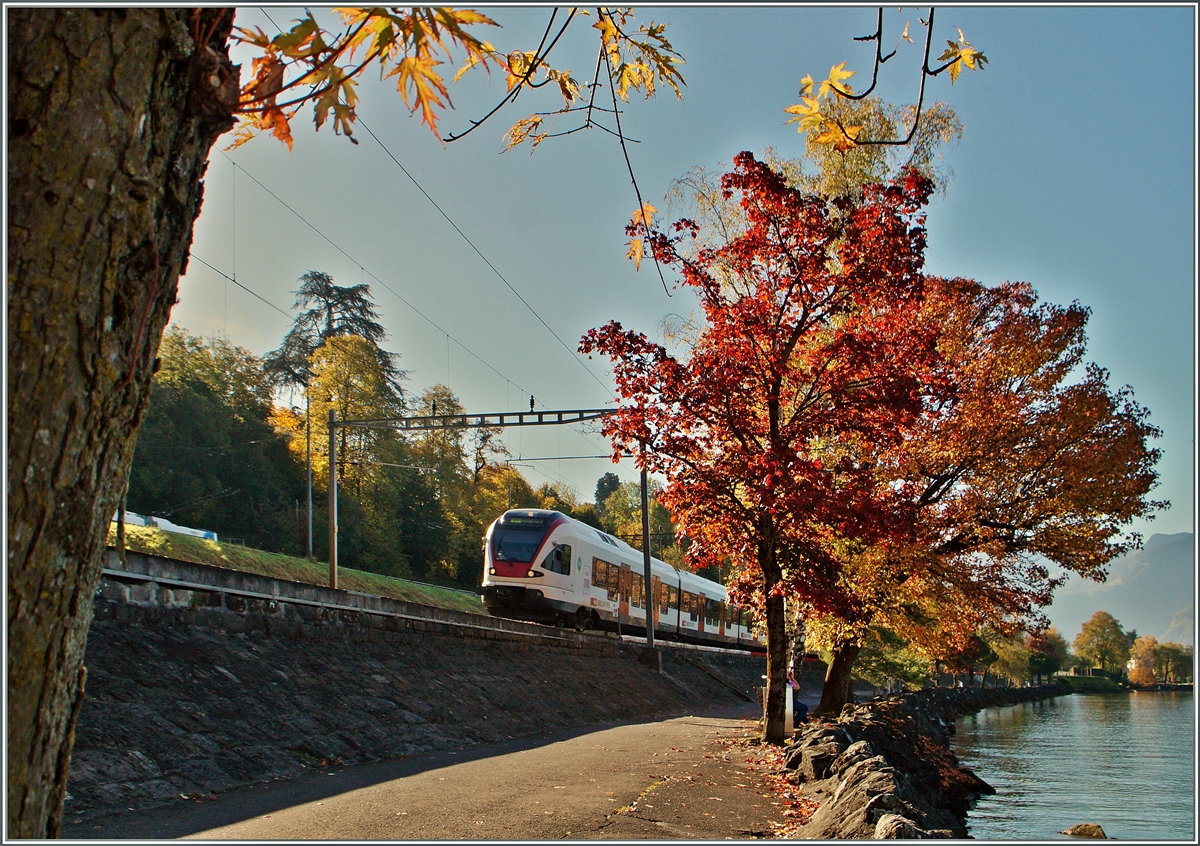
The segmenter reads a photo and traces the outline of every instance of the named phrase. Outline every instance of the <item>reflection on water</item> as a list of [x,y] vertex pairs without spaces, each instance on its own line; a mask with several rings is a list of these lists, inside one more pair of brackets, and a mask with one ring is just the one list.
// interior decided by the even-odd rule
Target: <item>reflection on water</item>
[[1137,693],[1102,695],[1073,695],[1036,703],[990,709],[960,718],[953,746],[960,760],[996,789],[997,795],[982,798],[968,816],[968,832],[977,839],[1071,839],[1057,833],[1074,824],[1088,822],[1099,823],[1110,837],[1121,839],[1194,839],[1194,725],[1194,705],[1192,693]]

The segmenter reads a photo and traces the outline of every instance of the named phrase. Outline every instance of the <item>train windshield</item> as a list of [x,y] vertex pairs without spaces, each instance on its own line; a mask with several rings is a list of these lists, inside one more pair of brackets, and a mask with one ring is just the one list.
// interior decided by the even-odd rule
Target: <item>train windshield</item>
[[527,563],[532,562],[551,522],[551,517],[510,515],[494,528],[492,540],[494,560],[505,561]]

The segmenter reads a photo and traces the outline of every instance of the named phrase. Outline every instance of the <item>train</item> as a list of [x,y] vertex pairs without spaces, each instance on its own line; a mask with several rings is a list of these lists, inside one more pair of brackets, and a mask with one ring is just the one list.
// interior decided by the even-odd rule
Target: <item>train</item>
[[[648,627],[643,553],[610,534],[556,511],[537,509],[511,509],[490,524],[484,540],[484,567],[481,597],[492,615],[583,630],[604,629],[645,636]],[[656,638],[761,651],[766,647],[752,630],[749,612],[730,603],[723,585],[651,558],[651,614]]]

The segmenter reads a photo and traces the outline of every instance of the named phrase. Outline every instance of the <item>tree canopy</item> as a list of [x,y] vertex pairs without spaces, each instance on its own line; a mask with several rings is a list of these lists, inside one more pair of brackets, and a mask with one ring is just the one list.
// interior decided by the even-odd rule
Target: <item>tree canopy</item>
[[786,670],[782,595],[785,582],[815,608],[848,610],[857,600],[843,589],[829,531],[836,526],[844,537],[878,539],[904,527],[876,522],[872,498],[896,496],[868,484],[872,469],[838,453],[838,444],[850,439],[869,444],[896,439],[901,423],[920,409],[912,370],[930,359],[931,341],[911,319],[898,318],[919,305],[924,234],[920,212],[933,186],[917,173],[868,191],[860,202],[847,198],[831,203],[788,186],[781,174],[744,152],[720,182],[725,198],[738,197],[742,225],[716,241],[690,247],[701,227],[689,218],[675,223],[673,233],[651,230],[648,243],[657,260],[680,271],[681,283],[699,296],[704,320],[684,359],[615,322],[585,334],[580,350],[603,353],[612,360],[618,389],[627,404],[604,424],[616,450],[628,451],[645,442],[647,465],[670,480],[661,498],[692,542],[687,558],[695,567],[730,561],[748,576],[744,585],[765,600],[768,641],[768,740],[782,742],[782,675]]
[[304,497],[302,472],[287,459],[287,440],[272,425],[271,393],[257,357],[221,338],[198,338],[175,326],[166,332],[160,351],[161,369],[154,379],[150,405],[134,457],[127,498],[129,510],[219,532],[219,536],[240,538],[250,545],[296,553],[301,547],[295,504]]
[[1075,654],[1083,661],[1090,665],[1108,671],[1119,672],[1123,670],[1130,655],[1131,645],[1125,631],[1112,615],[1104,611],[1097,611],[1083,625],[1073,644]]
[[335,284],[331,276],[321,271],[310,270],[300,277],[293,309],[302,309],[295,317],[279,348],[265,355],[265,373],[274,385],[286,387],[306,385],[311,377],[310,359],[329,339],[344,336],[357,336],[371,346],[379,367],[393,390],[400,394],[405,373],[397,367],[398,354],[383,351],[380,345],[386,338],[386,332],[378,321],[377,310],[371,298],[370,285],[362,284],[346,287]]
[[[927,280],[924,319],[938,328],[938,366],[927,374],[924,409],[898,442],[886,451],[860,457],[879,467],[876,484],[907,492],[914,533],[902,543],[885,548],[846,548],[845,573],[863,600],[856,626],[878,621],[902,633],[933,657],[963,649],[982,627],[992,625],[1010,637],[1019,627],[1037,631],[1046,626],[1041,610],[1064,577],[1051,575],[1046,562],[1088,578],[1102,579],[1108,561],[1140,544],[1140,537],[1122,531],[1134,517],[1150,517],[1160,505],[1146,496],[1158,480],[1154,467],[1160,453],[1147,444],[1158,433],[1128,389],[1109,390],[1105,372],[1094,366],[1081,367],[1086,344],[1086,309],[1040,304],[1028,286],[1011,284],[990,288],[965,280]],[[847,619],[834,636],[853,641],[856,623]]]

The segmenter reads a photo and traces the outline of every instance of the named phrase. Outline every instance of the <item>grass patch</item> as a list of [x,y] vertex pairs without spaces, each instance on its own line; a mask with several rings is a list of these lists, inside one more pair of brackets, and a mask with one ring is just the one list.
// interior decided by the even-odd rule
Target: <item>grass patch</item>
[[1096,676],[1083,676],[1062,675],[1054,677],[1070,685],[1074,693],[1115,693],[1126,692],[1127,688],[1106,677]]
[[[135,552],[255,574],[272,578],[322,586],[328,586],[328,564],[260,550],[237,544],[226,544],[148,527],[126,525],[126,549]],[[478,596],[432,585],[420,584],[369,572],[338,567],[338,588],[467,613],[488,614]],[[116,547],[116,526],[110,523],[107,545]]]

